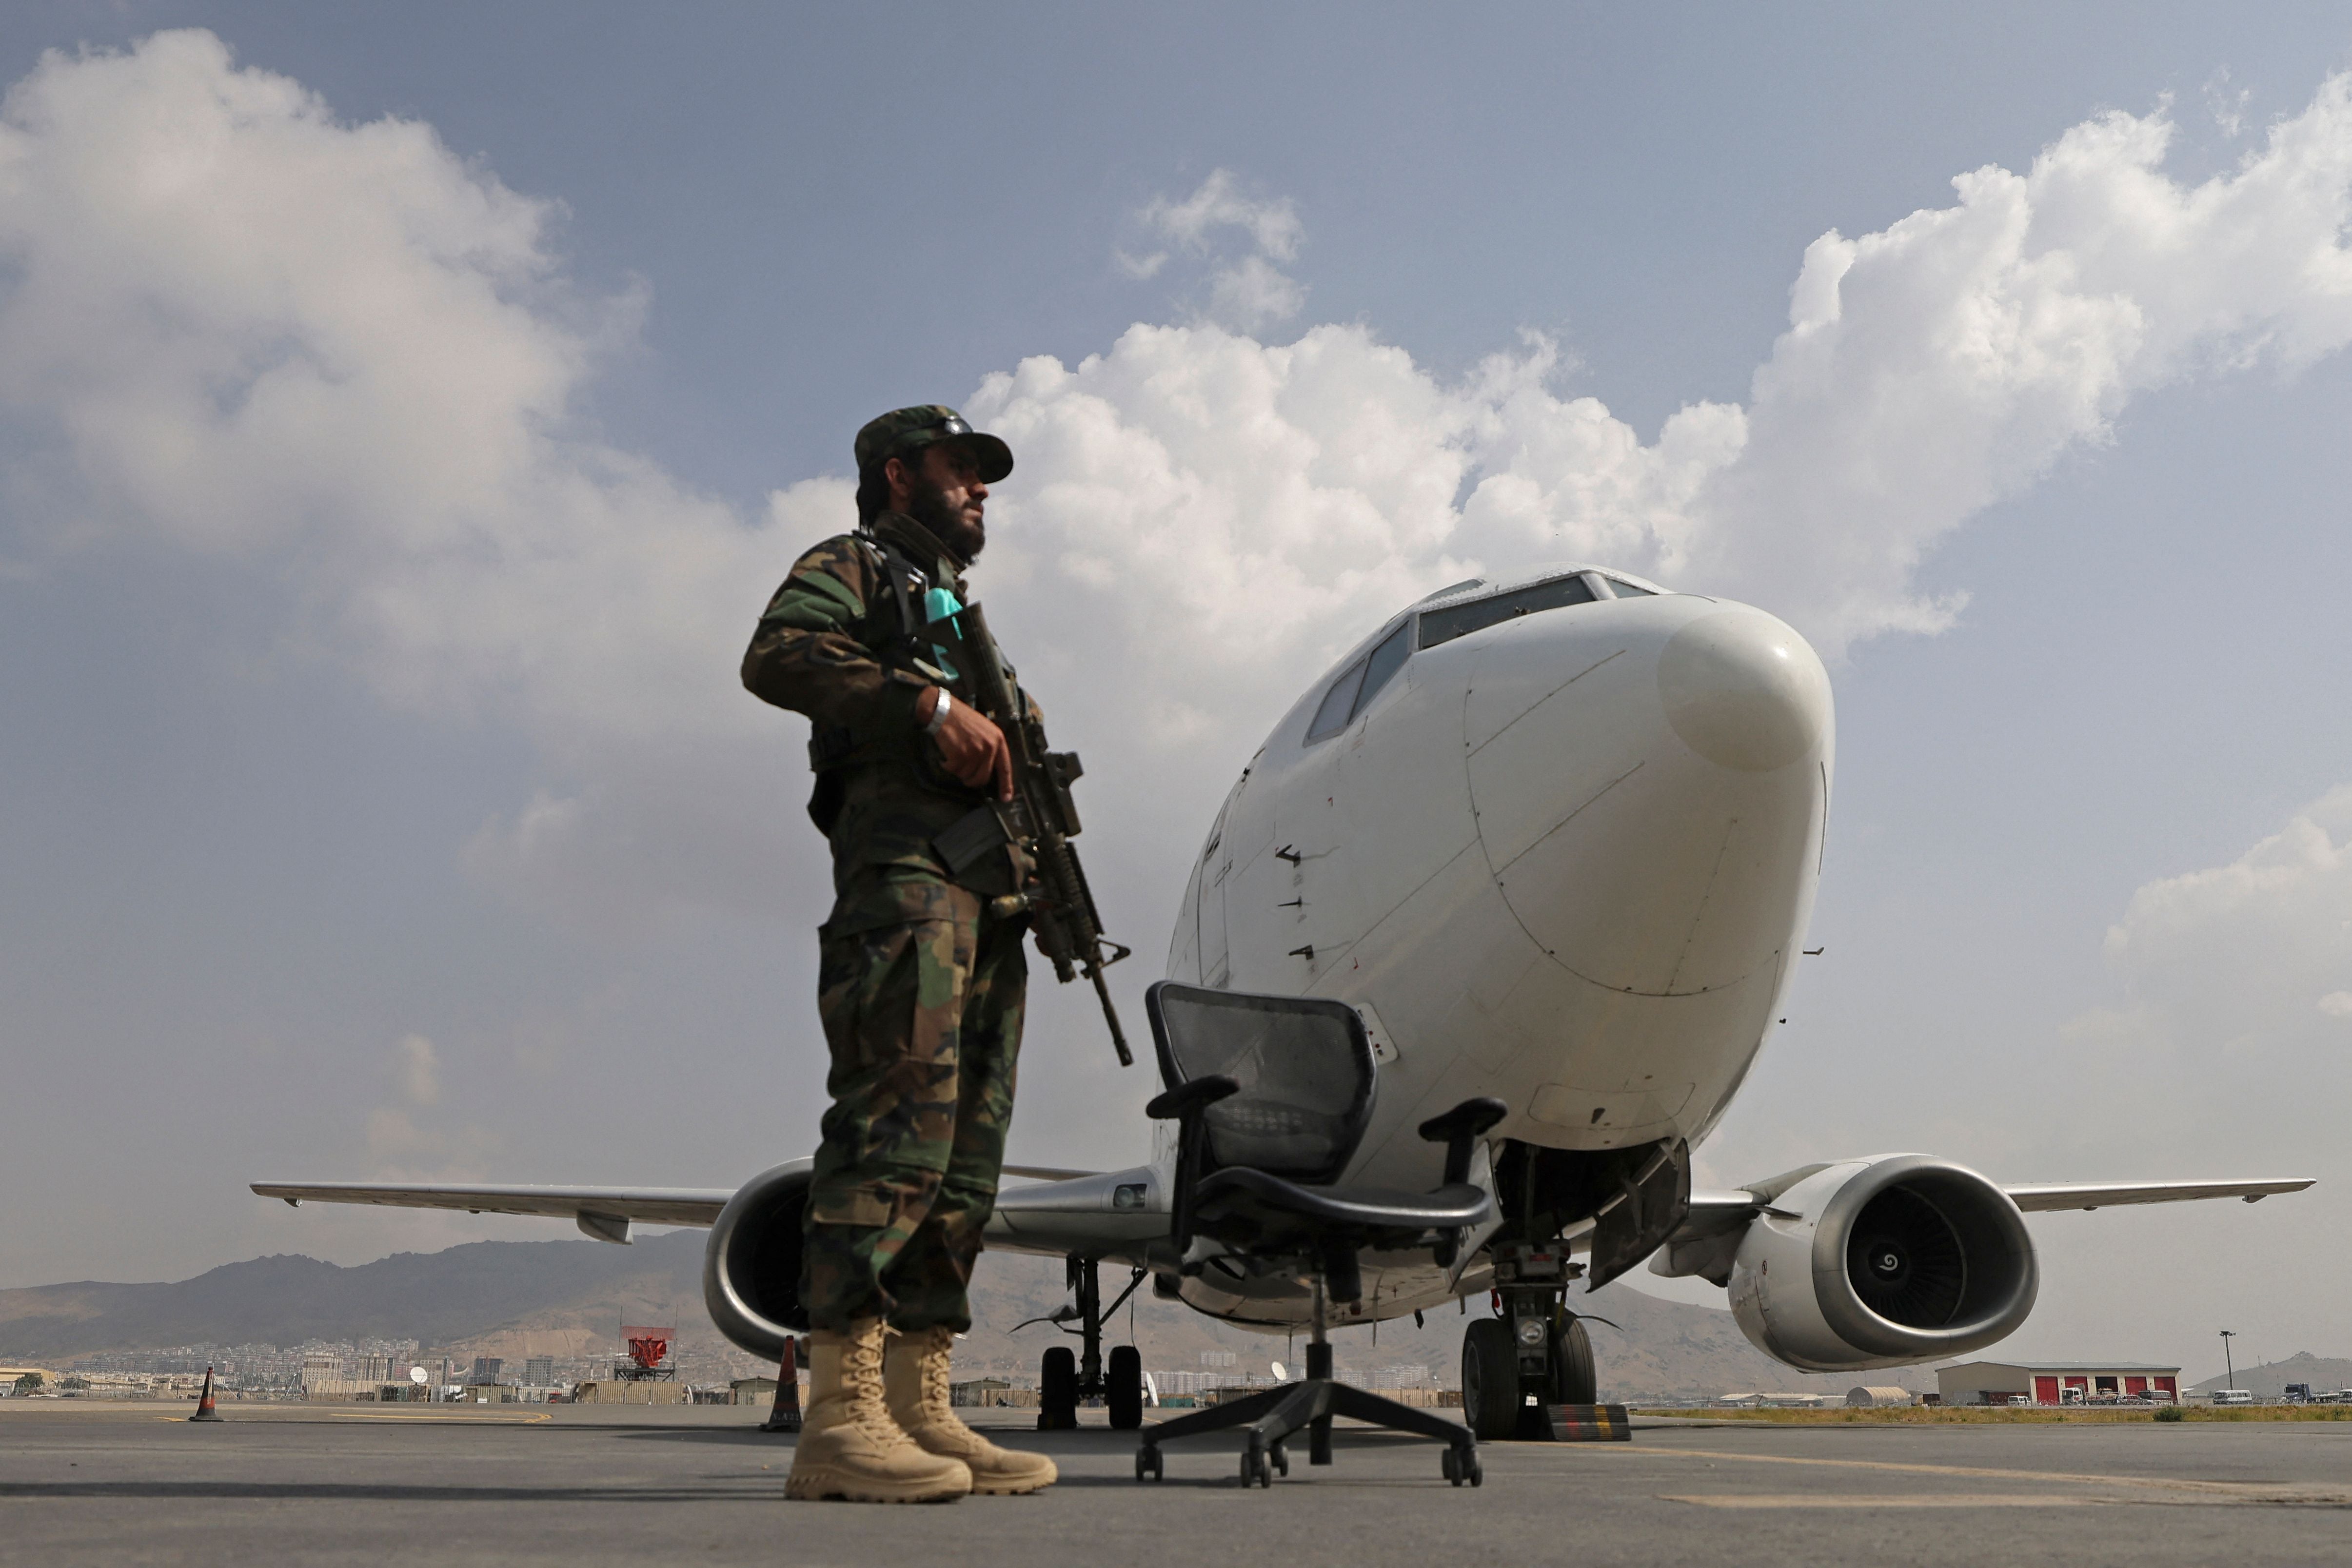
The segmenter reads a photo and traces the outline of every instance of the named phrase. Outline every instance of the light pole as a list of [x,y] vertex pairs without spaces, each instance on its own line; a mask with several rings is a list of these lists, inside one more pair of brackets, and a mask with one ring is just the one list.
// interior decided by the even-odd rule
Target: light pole
[[2220,1336],[2222,1340],[2225,1355],[2225,1386],[2234,1388],[2235,1385],[2233,1364],[2228,1341],[2235,1336],[2234,1331],[2220,1331]]

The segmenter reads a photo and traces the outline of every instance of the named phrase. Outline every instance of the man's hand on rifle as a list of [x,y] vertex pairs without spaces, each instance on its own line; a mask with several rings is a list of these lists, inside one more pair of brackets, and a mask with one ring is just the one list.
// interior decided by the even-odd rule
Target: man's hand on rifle
[[[928,687],[917,701],[916,720],[931,736],[950,773],[969,788],[992,789],[999,801],[1013,800],[1013,769],[1010,751],[1000,727],[968,704],[952,700],[939,687]],[[940,702],[950,705],[944,719],[938,715]]]

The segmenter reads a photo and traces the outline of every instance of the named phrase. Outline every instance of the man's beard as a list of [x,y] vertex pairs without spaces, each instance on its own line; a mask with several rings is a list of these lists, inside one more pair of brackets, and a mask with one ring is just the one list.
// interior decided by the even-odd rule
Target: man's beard
[[918,473],[907,507],[907,513],[968,564],[975,559],[985,546],[984,524],[967,520],[961,509],[950,504],[942,488],[924,476]]

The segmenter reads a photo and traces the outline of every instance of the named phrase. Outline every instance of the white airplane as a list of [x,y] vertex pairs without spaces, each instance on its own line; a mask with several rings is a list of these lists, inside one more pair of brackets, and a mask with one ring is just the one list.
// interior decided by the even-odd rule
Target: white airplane
[[[1807,1166],[1723,1193],[1691,1190],[1688,1155],[1719,1123],[1783,1009],[1817,886],[1834,777],[1832,697],[1822,664],[1801,635],[1763,611],[1587,566],[1563,565],[1444,589],[1392,616],[1305,693],[1248,763],[1216,814],[1183,894],[1166,975],[1212,988],[1340,999],[1360,1012],[1378,1060],[1376,1109],[1342,1181],[1414,1190],[1439,1185],[1443,1151],[1414,1135],[1420,1121],[1479,1095],[1510,1107],[1479,1145],[1471,1170],[1498,1215],[1441,1269],[1430,1249],[1362,1257],[1363,1297],[1339,1309],[1338,1326],[1396,1318],[1493,1290],[1505,1311],[1471,1323],[1464,1350],[1465,1399],[1482,1436],[1507,1436],[1526,1404],[1593,1402],[1590,1342],[1564,1299],[1571,1280],[1604,1284],[1647,1258],[1654,1273],[1711,1280],[1754,1344],[1799,1369],[1841,1372],[1948,1358],[2000,1340],[2023,1323],[2037,1296],[2039,1268],[2022,1213],[2300,1191],[2308,1179],[2008,1185],[1924,1154],[1868,1155]],[[1014,1166],[986,1233],[989,1247],[1066,1258],[1086,1360],[1047,1353],[1047,1408],[1103,1392],[1119,1426],[1139,1422],[1141,1369],[1131,1346],[1101,1369],[1098,1264],[1108,1260],[1204,1313],[1278,1333],[1306,1325],[1314,1307],[1303,1279],[1222,1265],[1211,1242],[1179,1259],[1169,1246],[1174,1142],[1163,1124],[1149,1163],[1107,1174]],[[572,1218],[588,1236],[625,1243],[633,1223],[709,1227],[704,1289],[715,1323],[739,1347],[773,1358],[797,1327],[801,1223],[810,1161],[768,1169],[737,1190],[261,1183],[265,1197]]]

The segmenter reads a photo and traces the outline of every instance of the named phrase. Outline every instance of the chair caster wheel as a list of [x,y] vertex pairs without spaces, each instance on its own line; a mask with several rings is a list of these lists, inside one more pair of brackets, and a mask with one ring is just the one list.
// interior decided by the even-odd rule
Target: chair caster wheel
[[1442,1457],[1442,1471],[1444,1478],[1454,1486],[1458,1488],[1465,1483],[1473,1487],[1483,1485],[1483,1467],[1475,1451],[1466,1452],[1449,1447]]
[[1266,1449],[1254,1445],[1243,1452],[1241,1458],[1241,1480],[1244,1489],[1255,1485],[1262,1489],[1270,1489],[1273,1478],[1273,1466]]
[[1274,1469],[1286,1479],[1289,1472],[1289,1461],[1286,1444],[1278,1442],[1272,1446],[1269,1451]]
[[1156,1446],[1139,1448],[1135,1462],[1135,1475],[1139,1482],[1147,1479],[1158,1481],[1164,1478],[1161,1456]]

